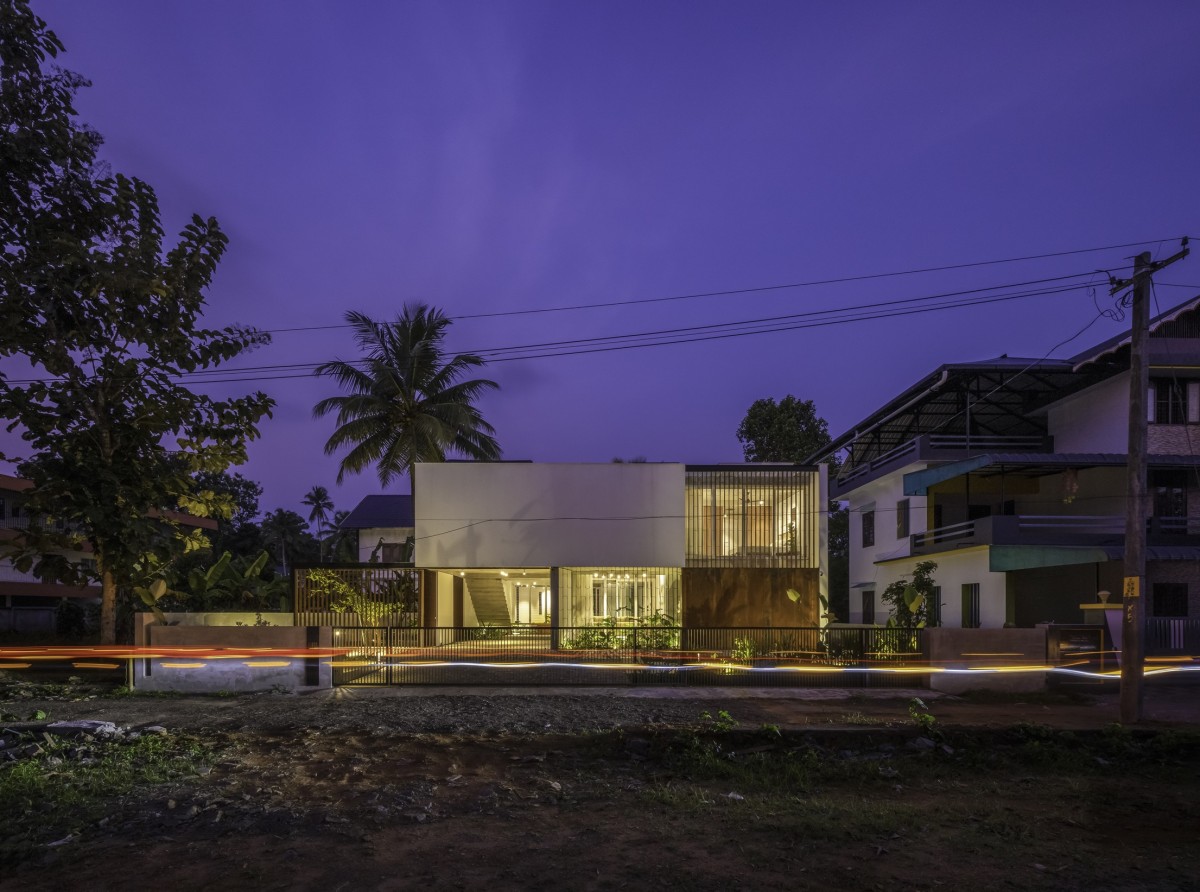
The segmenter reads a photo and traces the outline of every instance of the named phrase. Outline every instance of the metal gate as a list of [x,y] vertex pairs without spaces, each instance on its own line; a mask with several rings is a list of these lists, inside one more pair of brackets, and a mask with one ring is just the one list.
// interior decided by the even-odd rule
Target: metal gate
[[662,685],[793,687],[925,687],[920,634],[893,629],[751,628],[645,628],[609,626],[550,629],[542,626],[421,628],[340,625],[333,629],[333,681],[335,685]]

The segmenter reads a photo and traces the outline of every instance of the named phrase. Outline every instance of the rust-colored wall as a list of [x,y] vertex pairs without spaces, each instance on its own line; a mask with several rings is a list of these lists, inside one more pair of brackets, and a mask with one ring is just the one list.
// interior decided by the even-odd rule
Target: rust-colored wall
[[[687,627],[786,627],[790,626],[813,627],[819,625],[819,571],[811,568],[683,568],[682,576],[683,624]],[[789,587],[801,593],[800,601],[793,602],[786,596]]]
[[162,647],[189,646],[237,649],[277,648],[302,651],[307,645],[307,628],[300,626],[244,627],[228,626],[203,626],[189,625],[167,626],[147,623],[142,629],[144,644]]

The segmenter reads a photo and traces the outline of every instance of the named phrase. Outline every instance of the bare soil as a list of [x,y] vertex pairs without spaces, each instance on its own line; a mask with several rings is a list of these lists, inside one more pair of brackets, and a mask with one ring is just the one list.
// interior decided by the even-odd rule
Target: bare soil
[[[976,700],[906,692],[816,692],[732,690],[570,691],[355,689],[305,696],[51,698],[26,690],[0,703],[11,714],[46,712],[51,719],[103,719],[128,727],[152,723],[199,740],[211,755],[197,763],[197,773],[116,796],[65,837],[57,826],[0,874],[4,890],[122,889],[167,885],[175,889],[487,889],[496,892],[533,889],[1194,889],[1200,886],[1200,687],[1150,687],[1144,729],[1118,730],[1115,694],[1052,695]],[[909,714],[910,698],[921,695],[936,721],[922,730]]]

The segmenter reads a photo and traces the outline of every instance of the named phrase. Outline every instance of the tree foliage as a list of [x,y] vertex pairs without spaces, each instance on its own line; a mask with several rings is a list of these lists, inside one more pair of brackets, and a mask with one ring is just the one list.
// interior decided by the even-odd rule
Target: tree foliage
[[443,462],[450,453],[481,461],[497,460],[501,453],[492,426],[485,421],[474,403],[487,391],[499,388],[492,380],[466,378],[485,361],[473,354],[447,355],[443,343],[451,320],[439,310],[421,303],[407,304],[395,322],[383,325],[358,312],[346,313],[364,358],[357,362],[336,361],[320,365],[316,374],[330,377],[349,393],[321,400],[314,408],[316,418],[335,413],[337,427],[325,445],[326,455],[349,449],[341,458],[337,480],[375,466],[381,485],[386,487],[394,477],[410,474],[415,462]]
[[63,46],[21,0],[0,2],[0,176],[0,239],[0,357],[19,357],[32,369],[28,378],[0,376],[0,415],[23,439],[21,454],[0,454],[33,484],[25,503],[35,520],[18,545],[17,566],[34,566],[46,578],[78,578],[79,572],[58,555],[83,541],[93,550],[102,591],[101,640],[115,641],[116,590],[147,584],[148,554],[162,564],[181,551],[202,548],[203,538],[197,531],[185,532],[172,508],[203,516],[223,516],[231,510],[230,499],[196,486],[193,474],[219,472],[246,459],[246,445],[273,404],[263,393],[219,401],[179,384],[181,375],[216,366],[268,341],[267,335],[246,327],[202,328],[206,292],[227,242],[215,219],[193,216],[173,246],[165,246],[156,195],[144,181],[108,173],[95,162],[99,137],[76,120],[73,97],[86,80],[48,66]]
[[[757,399],[750,407],[737,430],[737,436],[742,445],[745,460],[752,462],[780,462],[803,463],[831,443],[827,421],[817,414],[814,402],[789,395],[777,402],[772,398]],[[830,501],[828,518],[829,592],[828,614],[843,618],[848,615],[849,522],[847,509],[835,501]],[[830,477],[835,477],[841,465],[836,455],[827,459],[830,466]]]
[[931,616],[935,598],[935,584],[933,575],[937,568],[937,563],[933,561],[922,561],[915,565],[911,581],[904,576],[890,584],[881,595],[881,602],[888,605],[891,615],[887,625],[912,631],[926,627]]
[[352,563],[358,561],[358,531],[353,529],[343,529],[341,524],[351,513],[347,510],[337,510],[334,515],[332,528],[330,534],[324,542],[327,560],[337,563]]
[[789,395],[777,403],[773,398],[758,399],[752,404],[737,430],[737,436],[742,446],[745,460],[751,462],[780,462],[803,463],[814,453],[831,443],[827,422],[817,414],[814,402]]
[[268,513],[264,518],[261,527],[264,540],[285,575],[299,562],[316,561],[319,556],[319,546],[317,540],[311,534],[303,517],[295,512],[281,508]]
[[325,529],[329,522],[330,512],[334,511],[334,505],[326,487],[317,485],[312,487],[308,493],[302,498],[302,503],[311,509],[308,517],[309,523],[316,523],[316,538],[319,544],[319,552],[320,560],[324,559],[326,540]]

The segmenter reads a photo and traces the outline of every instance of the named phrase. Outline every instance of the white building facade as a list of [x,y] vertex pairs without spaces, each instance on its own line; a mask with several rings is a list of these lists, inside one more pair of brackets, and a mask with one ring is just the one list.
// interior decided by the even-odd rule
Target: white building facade
[[[1123,574],[1130,374],[1128,336],[1124,334],[1065,361],[1001,357],[988,361],[945,365],[873,413],[812,460],[845,450],[847,457],[830,496],[848,502],[850,511],[850,622],[881,624],[889,617],[880,598],[890,584],[911,577],[919,561],[934,561],[938,598],[931,618],[938,625],[987,628],[1104,621],[1100,592],[1112,593],[1111,606],[1118,604]],[[1150,617],[1200,617],[1200,301],[1199,297],[1151,322],[1148,464],[1147,612]]]

